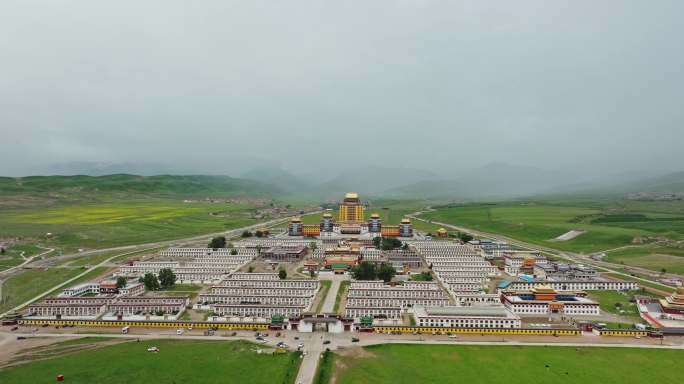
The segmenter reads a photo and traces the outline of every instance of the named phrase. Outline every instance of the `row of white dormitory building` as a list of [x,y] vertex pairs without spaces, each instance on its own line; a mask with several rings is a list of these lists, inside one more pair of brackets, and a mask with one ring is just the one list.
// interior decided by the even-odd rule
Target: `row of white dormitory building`
[[584,297],[575,297],[571,300],[538,300],[527,298],[523,295],[513,294],[502,294],[502,299],[505,306],[512,312],[522,316],[544,316],[556,314],[571,316],[600,316],[600,308],[599,303]]
[[432,271],[437,278],[450,292],[454,296],[466,294],[472,295],[483,294],[489,283],[489,278],[499,274],[497,267],[488,262],[480,253],[467,246],[448,241],[411,241],[411,246],[418,254],[422,256],[427,264],[432,267]]
[[502,305],[500,294],[488,294],[483,292],[489,284],[489,279],[499,275],[498,268],[487,261],[479,249],[449,241],[415,241],[410,244],[432,269],[435,276],[451,293],[455,300],[457,306],[416,306],[412,310],[416,324],[426,326],[478,327],[497,328],[520,328],[520,318]]
[[100,296],[72,297],[68,296],[50,297],[39,303],[29,305],[24,312],[24,317],[30,318],[59,319],[95,319],[104,315],[103,319],[149,318],[150,317],[168,319],[175,319],[184,311],[189,302],[189,296],[153,296],[147,297],[135,296],[131,297],[125,296],[106,295]]
[[218,316],[227,317],[257,317],[266,318],[276,315],[287,317],[298,317],[310,310],[316,295],[320,287],[319,281],[315,280],[280,279],[276,273],[234,273],[199,296],[196,308],[210,310]]
[[213,248],[180,248],[172,247],[160,251],[158,256],[173,259],[185,259],[189,258],[194,259],[208,260],[215,259],[224,259],[230,257],[248,257],[252,258],[258,255],[257,249],[253,248],[239,247],[211,249]]
[[[95,295],[112,293],[109,291],[109,287],[105,288],[103,283],[116,283],[114,282],[105,282],[91,282],[79,284],[75,286],[66,288],[63,291],[60,295],[60,297],[76,297],[84,295]],[[144,284],[137,282],[133,282],[129,280],[125,286],[116,288],[118,296],[135,296],[143,294],[145,292],[145,288]]]
[[450,304],[449,298],[436,282],[406,282],[402,285],[386,284],[381,281],[352,281],[348,291],[345,313],[347,317],[358,319],[362,317],[371,316],[381,318],[395,319],[401,317],[402,310],[417,305],[432,305],[441,306]]
[[615,290],[620,291],[635,290],[639,289],[639,285],[635,282],[631,281],[612,280],[598,277],[593,279],[571,281],[567,280],[558,280],[560,281],[546,279],[544,280],[526,281],[520,280],[511,282],[504,288],[519,291],[543,287],[548,287],[560,291],[577,291],[606,290]]
[[222,248],[217,249],[207,248],[184,248],[172,247],[159,251],[159,257],[166,260],[144,261],[138,261],[126,266],[121,266],[115,276],[139,277],[149,273],[158,274],[161,269],[167,268],[172,269],[179,283],[193,283],[208,284],[215,283],[221,280],[228,274],[237,270],[254,259],[258,254],[258,250],[244,247]]

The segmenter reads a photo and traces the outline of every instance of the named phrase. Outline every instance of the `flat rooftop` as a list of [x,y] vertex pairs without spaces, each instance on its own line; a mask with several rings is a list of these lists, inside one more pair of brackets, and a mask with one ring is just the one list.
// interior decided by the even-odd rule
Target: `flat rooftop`
[[487,317],[510,318],[518,318],[504,307],[503,305],[476,305],[472,306],[446,306],[442,307],[436,306],[419,307],[421,306],[414,307],[414,312],[418,317],[433,316],[473,317]]

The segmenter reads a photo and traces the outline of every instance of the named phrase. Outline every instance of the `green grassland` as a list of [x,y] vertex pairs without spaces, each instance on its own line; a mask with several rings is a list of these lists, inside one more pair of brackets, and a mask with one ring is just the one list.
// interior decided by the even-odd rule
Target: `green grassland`
[[630,247],[608,252],[604,260],[611,262],[616,263],[645,268],[658,271],[664,268],[667,272],[671,273],[684,274],[684,249],[653,244]]
[[80,202],[90,199],[97,200],[101,194],[119,194],[124,197],[128,197],[132,195],[179,196],[202,196],[225,197],[245,195],[253,195],[265,196],[279,192],[277,188],[254,181],[223,176],[192,175],[184,176],[169,175],[147,176],[141,176],[125,174],[115,174],[102,176],[34,176],[17,178],[5,177],[0,177],[0,195],[7,197],[25,196],[17,201],[29,203],[38,199],[53,199]]
[[44,269],[31,269],[10,278],[3,283],[2,290],[2,296],[0,299],[0,313],[10,309],[40,294],[50,287],[57,285],[84,272],[84,270],[79,268],[74,269],[70,268],[46,268]]
[[634,322],[643,322],[640,316],[636,304],[630,302],[631,298],[636,294],[643,295],[645,292],[633,291],[629,292],[609,291],[589,291],[589,298],[598,302],[600,307],[601,311],[621,316],[629,319]]
[[13,267],[20,264],[24,261],[22,254],[26,258],[44,252],[45,250],[35,246],[31,244],[15,244],[5,249],[4,254],[0,254],[0,271]]
[[[684,239],[684,208],[665,212],[660,210],[672,209],[671,205],[659,205],[648,203],[641,205],[637,202],[607,201],[590,202],[582,201],[570,202],[515,202],[467,205],[444,207],[424,215],[428,219],[446,222],[488,232],[499,233],[523,241],[562,250],[587,253],[606,250],[631,244],[634,237],[653,236],[664,236],[675,240]],[[553,239],[573,229],[587,232],[569,241],[554,241]]]
[[251,218],[256,210],[256,201],[266,202],[278,191],[272,187],[252,181],[221,176],[158,176],[146,177],[131,175],[110,175],[101,177],[79,176],[47,176],[16,178],[0,177],[0,238],[21,238],[25,244],[39,243],[69,252],[79,248],[104,248],[113,246],[146,243],[220,231],[254,223]]
[[[75,351],[71,348],[64,353],[56,354],[45,351],[51,358],[44,360],[37,360],[0,370],[0,382],[7,384],[32,382],[33,383],[53,383],[57,374],[64,374],[66,383],[96,383],[100,384],[117,383],[208,383],[251,383],[288,384],[294,382],[300,362],[298,353],[288,353],[275,355],[268,353],[256,354],[257,346],[246,342],[183,340],[146,340],[142,342],[133,341]],[[145,351],[150,346],[158,346],[160,353],[150,353]]]
[[495,346],[427,345],[411,345],[391,344],[365,347],[357,353],[333,354],[332,358],[322,359],[317,384],[330,383],[333,377],[338,384],[388,383],[445,383],[494,384],[578,383],[585,384],[663,382],[675,382],[680,380],[679,362],[684,358],[684,350],[661,350],[626,348],[600,348]]
[[[146,200],[111,201],[95,203],[86,203],[34,208],[8,208],[0,209],[0,233],[7,237],[17,237],[38,239],[46,246],[53,246],[68,252],[80,248],[105,248],[115,246],[146,243],[221,231],[252,224],[256,221],[250,218],[255,207],[247,204],[209,203],[202,202],[186,203],[180,200],[144,199]],[[46,237],[46,233],[52,233],[51,237]]]
[[[114,263],[122,261],[128,258],[156,251],[158,248],[135,251],[125,251],[107,252],[85,256],[63,262],[59,266],[46,269],[33,269],[25,271],[9,278],[3,283],[2,296],[0,300],[0,312],[10,309],[32,298],[50,288],[70,279],[86,270],[87,265],[92,266],[111,258],[110,262]],[[89,281],[101,275],[112,268],[108,267],[98,267],[69,284],[74,285]],[[185,290],[192,291],[196,286],[177,285],[177,290]],[[61,288],[50,292],[51,296],[61,292]]]

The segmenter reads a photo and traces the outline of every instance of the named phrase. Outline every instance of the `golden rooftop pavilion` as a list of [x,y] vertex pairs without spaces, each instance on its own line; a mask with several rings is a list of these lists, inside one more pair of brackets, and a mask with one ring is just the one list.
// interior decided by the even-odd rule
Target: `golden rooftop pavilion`
[[304,224],[299,217],[293,218],[288,228],[288,235],[293,236],[334,238],[339,237],[343,238],[350,237],[361,239],[365,238],[369,240],[376,236],[412,238],[414,236],[412,223],[409,218],[403,218],[399,225],[384,225],[381,221],[380,215],[376,213],[371,214],[369,220],[365,221],[365,206],[356,192],[347,192],[339,205],[338,220],[334,221],[334,216],[328,212],[324,213],[319,224]]

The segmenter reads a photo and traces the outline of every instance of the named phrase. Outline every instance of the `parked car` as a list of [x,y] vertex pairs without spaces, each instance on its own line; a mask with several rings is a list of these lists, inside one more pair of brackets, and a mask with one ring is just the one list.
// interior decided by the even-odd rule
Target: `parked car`
[[18,335],[17,340],[24,340],[27,338],[23,336],[19,336]]
[[332,342],[330,340],[327,340],[323,341],[324,346],[325,344],[329,344]]
[[154,346],[153,347],[149,347],[147,350],[147,352],[159,352],[159,348]]
[[352,337],[351,341],[354,342],[359,342],[359,338],[355,337]]

